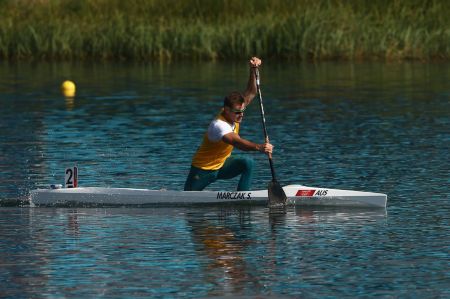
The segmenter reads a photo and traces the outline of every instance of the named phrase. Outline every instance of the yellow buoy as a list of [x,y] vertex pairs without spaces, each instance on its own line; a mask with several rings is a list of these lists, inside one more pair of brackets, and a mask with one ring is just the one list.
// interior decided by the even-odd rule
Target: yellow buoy
[[74,97],[75,95],[76,88],[74,82],[70,81],[71,80],[67,80],[63,82],[61,86],[61,90],[64,96],[70,98]]

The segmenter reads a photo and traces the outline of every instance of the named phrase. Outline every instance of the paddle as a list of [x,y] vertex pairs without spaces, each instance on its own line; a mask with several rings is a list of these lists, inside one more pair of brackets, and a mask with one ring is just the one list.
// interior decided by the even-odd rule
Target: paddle
[[[271,154],[268,155],[271,170],[272,180],[268,185],[268,192],[269,202],[268,204],[269,208],[275,208],[284,207],[286,204],[287,197],[283,189],[276,179],[275,172],[274,168]],[[260,87],[259,73],[259,69],[255,67],[255,75],[256,79],[257,91],[259,99],[260,106],[261,116],[264,132],[266,142],[269,142],[269,139],[266,127],[265,119],[264,110],[261,92]]]

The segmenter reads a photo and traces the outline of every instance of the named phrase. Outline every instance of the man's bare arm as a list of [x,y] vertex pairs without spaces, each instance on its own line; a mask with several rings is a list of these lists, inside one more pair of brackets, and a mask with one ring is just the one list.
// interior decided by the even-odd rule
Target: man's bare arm
[[232,132],[227,134],[222,137],[222,140],[226,143],[234,146],[241,150],[246,151],[257,151],[268,154],[271,154],[273,150],[273,146],[270,143],[258,144],[255,143],[240,137],[238,134]]
[[256,79],[255,75],[254,68],[259,67],[262,63],[260,59],[256,57],[252,57],[249,62],[250,68],[249,81],[248,79],[247,87],[244,93],[243,94],[245,101],[246,106],[250,104],[256,95],[257,93]]

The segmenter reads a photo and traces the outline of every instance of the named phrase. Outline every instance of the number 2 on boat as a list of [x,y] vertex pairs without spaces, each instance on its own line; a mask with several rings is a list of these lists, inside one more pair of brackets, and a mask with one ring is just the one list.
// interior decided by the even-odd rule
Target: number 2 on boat
[[76,166],[73,167],[65,169],[65,187],[68,188],[74,188],[78,187],[78,170]]

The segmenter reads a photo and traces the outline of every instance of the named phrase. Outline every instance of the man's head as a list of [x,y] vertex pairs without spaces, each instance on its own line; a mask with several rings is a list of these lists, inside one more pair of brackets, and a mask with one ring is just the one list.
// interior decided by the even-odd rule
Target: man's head
[[245,99],[243,95],[241,93],[237,92],[233,92],[224,98],[224,117],[230,122],[236,122],[240,123],[242,121],[243,115],[244,112],[246,108],[245,105]]

